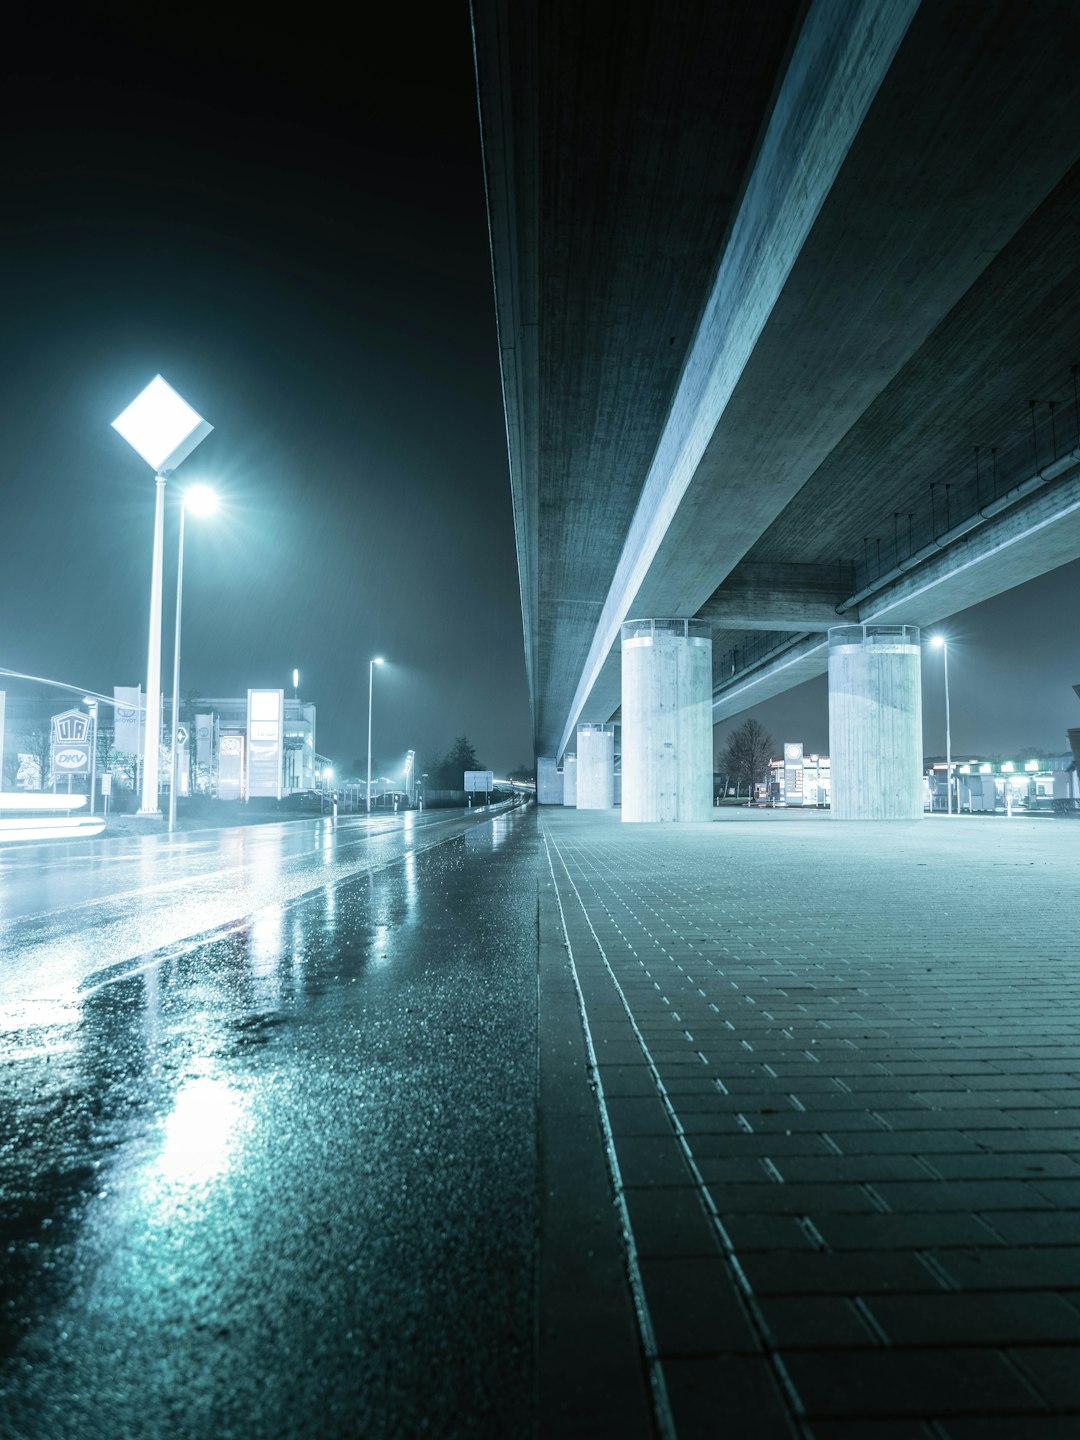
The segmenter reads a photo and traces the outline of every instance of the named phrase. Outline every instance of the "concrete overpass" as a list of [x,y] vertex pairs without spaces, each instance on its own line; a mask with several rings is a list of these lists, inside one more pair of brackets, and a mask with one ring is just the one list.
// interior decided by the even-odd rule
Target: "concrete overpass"
[[844,621],[925,625],[1080,556],[1080,437],[1075,366],[1080,357],[1080,140],[1075,59],[1080,50],[1080,10],[1070,4],[964,0],[825,0],[625,6],[593,0],[473,0],[476,61],[525,636],[538,755],[572,751],[576,724],[609,720],[620,710],[620,624],[632,616],[697,617],[712,631],[713,720],[720,720],[827,669],[827,628]]

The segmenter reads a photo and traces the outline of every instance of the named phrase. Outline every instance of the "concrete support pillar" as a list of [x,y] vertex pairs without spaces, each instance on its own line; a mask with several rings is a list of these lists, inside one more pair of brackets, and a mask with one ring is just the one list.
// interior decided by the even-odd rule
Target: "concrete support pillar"
[[917,819],[923,816],[921,682],[921,651],[919,627],[868,623],[833,627],[829,632],[829,703],[832,817],[840,819]]
[[561,805],[563,796],[563,775],[558,769],[556,757],[537,757],[537,802],[541,805]]
[[679,619],[648,619],[625,622],[622,627],[622,820],[627,821],[710,821],[712,817],[712,631],[707,622]]
[[585,724],[577,726],[577,809],[610,809],[614,807],[614,724]]
[[563,805],[567,807],[577,807],[577,757],[573,754],[565,754],[563,761]]

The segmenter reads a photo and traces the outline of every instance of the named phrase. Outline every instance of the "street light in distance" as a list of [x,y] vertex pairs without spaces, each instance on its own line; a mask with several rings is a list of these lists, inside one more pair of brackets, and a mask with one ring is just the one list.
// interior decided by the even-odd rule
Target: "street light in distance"
[[939,633],[932,636],[930,642],[932,647],[942,651],[943,657],[946,739],[947,795],[947,812],[950,816],[954,813],[953,804],[950,711],[948,673],[948,646],[946,637]]
[[371,809],[371,774],[372,752],[372,710],[373,674],[375,665],[381,665],[385,663],[383,657],[377,656],[371,659],[369,663],[369,695],[368,720],[367,771],[367,802],[366,806],[367,814],[370,815]]

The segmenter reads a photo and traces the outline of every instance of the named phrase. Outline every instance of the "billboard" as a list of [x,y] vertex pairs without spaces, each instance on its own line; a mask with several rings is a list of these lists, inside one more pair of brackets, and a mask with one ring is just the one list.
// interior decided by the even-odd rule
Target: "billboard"
[[142,751],[143,710],[142,705],[141,687],[114,687],[114,745],[117,750],[132,755],[140,755]]
[[218,799],[235,800],[243,799],[244,738],[241,734],[222,734],[219,741]]
[[247,798],[281,798],[282,788],[284,721],[284,689],[264,690],[248,689],[247,729]]
[[783,804],[791,806],[801,806],[804,802],[804,748],[802,743],[787,742],[784,746],[784,777]]
[[474,792],[489,793],[493,788],[493,771],[474,771],[464,772],[464,788],[466,792]]
[[70,710],[51,716],[51,761],[54,776],[90,774],[91,764],[90,717],[86,712],[79,710]]
[[200,771],[208,775],[212,762],[213,713],[196,714],[195,727],[195,762]]

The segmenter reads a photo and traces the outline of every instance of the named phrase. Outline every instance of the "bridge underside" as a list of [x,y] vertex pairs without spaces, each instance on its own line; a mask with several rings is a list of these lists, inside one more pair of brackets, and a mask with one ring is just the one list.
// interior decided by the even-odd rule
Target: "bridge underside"
[[1080,312],[1080,151],[1073,90],[1080,10],[1012,4],[796,3],[632,7],[474,2],[474,31],[525,633],[538,754],[570,750],[578,721],[607,721],[620,706],[619,625],[630,616],[701,617],[712,629],[716,721],[826,669],[825,629],[841,621],[884,619],[926,625],[1080,556],[1076,335]]

